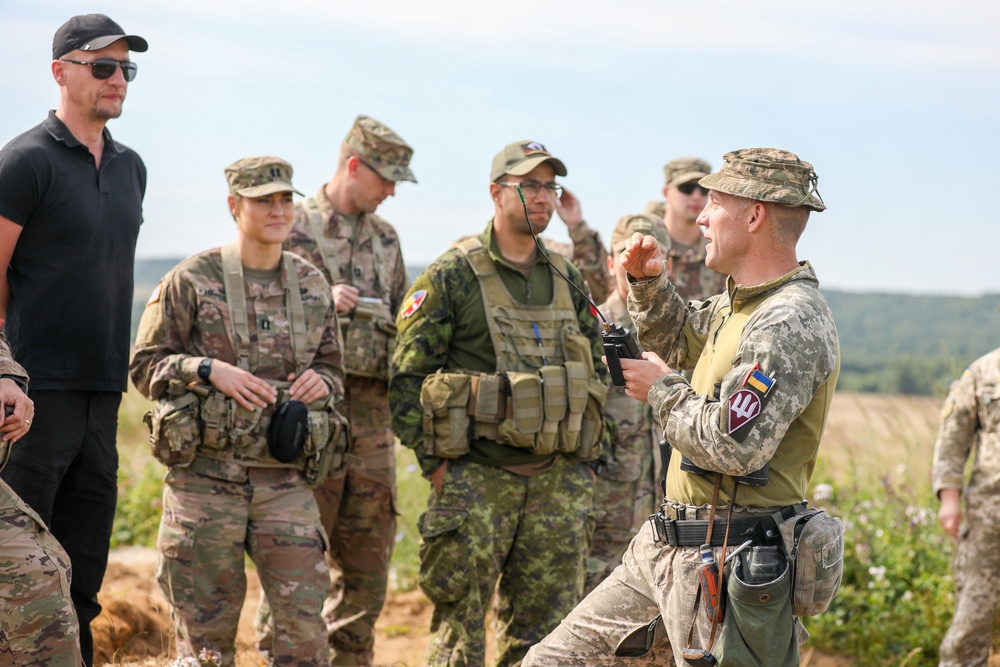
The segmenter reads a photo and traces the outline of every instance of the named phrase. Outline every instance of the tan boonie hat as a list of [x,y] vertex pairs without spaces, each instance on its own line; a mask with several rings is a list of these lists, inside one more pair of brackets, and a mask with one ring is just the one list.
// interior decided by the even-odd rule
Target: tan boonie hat
[[544,162],[550,162],[555,170],[555,175],[563,177],[567,176],[567,170],[562,161],[552,155],[541,143],[533,141],[519,141],[508,145],[493,158],[490,180],[495,181],[506,174],[517,176],[525,175]]
[[701,179],[699,183],[706,188],[759,201],[776,203],[791,207],[805,206],[817,212],[825,211],[826,206],[817,190],[818,178],[810,163],[803,161],[791,152],[770,148],[750,148],[729,152],[723,156],[724,164],[719,171]]
[[711,167],[709,163],[701,158],[693,157],[681,157],[669,161],[663,168],[666,186],[669,187],[689,182],[693,180],[699,179],[711,173]]
[[226,167],[224,171],[229,187],[230,193],[248,197],[254,197],[290,191],[303,196],[292,185],[291,179],[293,170],[291,165],[280,158],[269,156],[244,158]]
[[644,235],[651,235],[659,242],[661,250],[665,255],[671,248],[671,242],[665,225],[662,219],[650,214],[638,214],[634,215],[627,215],[618,220],[612,234],[611,241],[611,253],[620,253],[625,247],[627,241],[637,232]]
[[414,151],[406,142],[388,127],[375,119],[359,114],[343,142],[354,150],[363,161],[386,180],[418,182],[408,166]]

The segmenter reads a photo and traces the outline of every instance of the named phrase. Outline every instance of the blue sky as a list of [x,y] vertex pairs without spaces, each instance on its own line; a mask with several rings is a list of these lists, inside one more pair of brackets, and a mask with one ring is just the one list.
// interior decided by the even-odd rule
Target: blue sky
[[[132,56],[140,64],[121,117],[108,125],[115,138],[140,152],[150,171],[139,257],[180,257],[232,240],[235,230],[225,207],[224,166],[246,155],[277,154],[294,164],[296,187],[310,196],[332,175],[339,143],[359,112],[385,121],[415,148],[412,166],[420,184],[403,183],[379,211],[398,228],[407,262],[424,265],[443,251],[455,237],[482,229],[492,212],[488,187],[490,159],[508,142],[539,140],[566,163],[570,174],[562,181],[581,198],[586,219],[608,239],[615,220],[659,196],[664,162],[679,155],[700,155],[717,167],[726,151],[755,145],[790,149],[814,164],[828,211],[814,215],[800,245],[800,257],[813,261],[824,287],[845,290],[974,295],[1000,291],[1000,228],[996,199],[1000,81],[1000,3],[898,0],[671,2],[667,0],[405,1],[116,0],[81,3],[50,0],[4,0],[0,6],[0,62],[7,64],[1,84],[0,144],[38,123],[59,98],[49,70],[52,34],[71,14],[95,11],[110,14],[126,31],[148,38],[150,51]],[[546,234],[564,240],[566,231],[555,218]]]

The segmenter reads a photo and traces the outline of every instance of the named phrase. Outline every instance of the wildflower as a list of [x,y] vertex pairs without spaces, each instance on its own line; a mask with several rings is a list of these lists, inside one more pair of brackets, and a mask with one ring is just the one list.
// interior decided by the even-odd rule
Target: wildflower
[[832,500],[834,493],[833,485],[824,483],[822,484],[817,484],[814,489],[813,496],[814,501],[819,502]]
[[885,566],[870,566],[868,571],[875,581],[880,581],[884,580],[886,570]]

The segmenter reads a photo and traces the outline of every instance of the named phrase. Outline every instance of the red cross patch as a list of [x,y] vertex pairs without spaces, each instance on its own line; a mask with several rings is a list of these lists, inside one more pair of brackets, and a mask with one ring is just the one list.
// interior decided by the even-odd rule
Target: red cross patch
[[761,403],[760,399],[756,393],[747,389],[742,389],[732,394],[729,399],[729,434],[731,434],[758,416],[761,411]]

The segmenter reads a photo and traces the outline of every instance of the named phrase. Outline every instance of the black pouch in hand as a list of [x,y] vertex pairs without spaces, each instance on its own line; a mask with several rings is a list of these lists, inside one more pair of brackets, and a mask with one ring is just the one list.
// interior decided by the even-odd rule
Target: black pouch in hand
[[267,442],[269,451],[274,458],[283,463],[289,463],[298,459],[303,449],[309,429],[309,411],[305,404],[297,400],[289,400],[278,407],[269,424],[267,434]]

